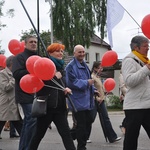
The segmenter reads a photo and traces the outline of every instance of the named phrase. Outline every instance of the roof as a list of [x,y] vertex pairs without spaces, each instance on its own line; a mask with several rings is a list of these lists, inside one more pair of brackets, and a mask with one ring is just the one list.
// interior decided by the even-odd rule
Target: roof
[[99,37],[98,36],[94,34],[92,38],[91,39],[91,43],[101,45],[108,48],[109,49],[111,49],[111,46]]

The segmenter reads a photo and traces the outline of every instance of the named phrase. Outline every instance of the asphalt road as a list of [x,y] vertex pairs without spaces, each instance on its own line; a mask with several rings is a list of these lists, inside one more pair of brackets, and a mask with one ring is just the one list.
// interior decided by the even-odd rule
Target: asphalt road
[[[117,135],[122,137],[123,138],[119,141],[114,143],[107,143],[105,139],[99,121],[98,114],[93,126],[92,131],[90,139],[93,142],[87,144],[87,150],[123,150],[123,142],[124,136],[121,132],[119,126],[122,121],[122,120],[124,117],[124,113],[122,112],[111,112],[110,114],[109,112],[110,119],[112,123],[113,127],[117,134]],[[39,149],[37,150],[65,150],[61,139],[56,129],[54,124],[52,122],[52,130],[48,129],[46,134],[39,146]],[[2,134],[2,138],[0,141],[0,150],[18,150],[18,147],[19,139],[10,139],[9,136],[9,132],[3,131]],[[150,141],[142,127],[139,138],[139,141],[138,150],[150,150]],[[70,126],[72,126],[72,119],[70,114],[68,117],[68,118]],[[77,144],[76,141],[74,141],[75,145]]]

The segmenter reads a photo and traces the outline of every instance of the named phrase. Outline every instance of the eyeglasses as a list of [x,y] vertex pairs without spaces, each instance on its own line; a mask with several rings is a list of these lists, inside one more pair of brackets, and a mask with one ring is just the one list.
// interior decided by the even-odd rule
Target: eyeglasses
[[37,41],[29,41],[29,43],[37,43]]

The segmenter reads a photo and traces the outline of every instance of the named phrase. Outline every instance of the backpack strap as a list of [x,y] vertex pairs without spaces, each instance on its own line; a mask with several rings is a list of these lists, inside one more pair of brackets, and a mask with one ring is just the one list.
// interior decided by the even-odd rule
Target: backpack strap
[[137,60],[138,59],[132,58],[139,64],[140,64],[141,67],[143,67],[143,64]]

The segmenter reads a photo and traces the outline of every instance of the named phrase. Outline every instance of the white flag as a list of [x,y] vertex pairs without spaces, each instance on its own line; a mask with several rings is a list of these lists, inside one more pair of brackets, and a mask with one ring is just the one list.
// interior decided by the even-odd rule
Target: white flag
[[107,0],[107,27],[108,37],[109,43],[111,46],[112,48],[113,46],[112,31],[113,28],[120,22],[123,17],[124,13],[124,9],[120,3],[116,0]]

